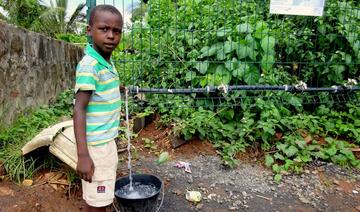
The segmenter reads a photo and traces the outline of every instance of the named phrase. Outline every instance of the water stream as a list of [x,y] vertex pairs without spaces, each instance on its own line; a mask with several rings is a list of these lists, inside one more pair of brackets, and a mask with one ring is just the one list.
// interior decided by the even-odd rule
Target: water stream
[[151,184],[141,184],[140,182],[136,182],[133,184],[132,170],[131,161],[131,140],[129,119],[128,102],[128,92],[126,89],[125,96],[125,107],[127,131],[127,137],[128,143],[127,147],[128,155],[128,160],[129,180],[129,184],[126,185],[122,187],[115,192],[116,195],[126,198],[131,199],[141,199],[149,197],[157,193],[157,189],[155,185]]
[[126,90],[125,93],[125,110],[126,116],[127,134],[128,143],[127,147],[128,155],[128,163],[129,177],[130,183],[129,181],[129,186],[128,190],[131,191],[133,191],[132,175],[131,162],[131,142],[129,118],[128,103],[128,90]]

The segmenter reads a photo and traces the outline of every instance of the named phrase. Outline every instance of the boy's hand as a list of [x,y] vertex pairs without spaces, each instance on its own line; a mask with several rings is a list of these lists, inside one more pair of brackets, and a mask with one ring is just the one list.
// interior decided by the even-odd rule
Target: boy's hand
[[121,93],[125,93],[127,90],[127,89],[122,83],[119,87]]
[[94,164],[90,156],[88,155],[86,156],[82,156],[78,157],[77,168],[77,172],[81,179],[85,180],[86,181],[91,183],[92,181],[92,177],[94,173]]

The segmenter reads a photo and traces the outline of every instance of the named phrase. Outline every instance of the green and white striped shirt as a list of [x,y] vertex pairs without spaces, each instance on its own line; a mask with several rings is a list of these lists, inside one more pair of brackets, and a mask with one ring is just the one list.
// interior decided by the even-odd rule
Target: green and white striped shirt
[[118,74],[114,66],[109,64],[100,54],[93,49],[91,45],[88,45],[85,50],[85,55],[76,67],[76,78],[75,93],[79,91],[93,91],[88,105],[86,111],[86,137],[88,145],[99,145],[104,144],[112,140],[118,136],[118,129],[120,122],[120,109],[121,103],[119,85],[120,83]]

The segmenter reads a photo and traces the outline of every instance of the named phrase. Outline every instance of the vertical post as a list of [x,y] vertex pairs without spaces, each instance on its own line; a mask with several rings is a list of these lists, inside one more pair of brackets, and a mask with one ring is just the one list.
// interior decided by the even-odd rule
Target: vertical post
[[[90,15],[90,13],[93,7],[94,8],[96,5],[96,0],[86,0],[87,11],[86,15],[87,23],[89,23]],[[87,37],[88,43],[92,43],[91,37],[87,36],[89,37]]]

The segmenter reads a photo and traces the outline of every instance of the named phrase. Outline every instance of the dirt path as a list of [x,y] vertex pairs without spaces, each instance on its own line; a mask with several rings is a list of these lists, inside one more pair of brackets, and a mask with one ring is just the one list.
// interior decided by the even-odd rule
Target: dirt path
[[80,211],[82,207],[81,197],[78,195],[70,197],[62,191],[56,191],[48,185],[37,185],[29,187],[22,186],[16,185],[10,182],[0,182],[0,212],[19,212],[52,211],[57,211],[61,212],[70,211]]
[[[166,131],[156,129],[153,124],[143,130],[133,144],[137,150],[134,154],[133,170],[138,173],[148,173],[157,175],[162,179],[165,185],[165,192],[163,206],[161,211],[244,211],[360,211],[360,171],[343,169],[332,164],[316,163],[309,167],[300,175],[292,174],[284,175],[281,184],[275,184],[272,179],[272,173],[257,161],[243,162],[235,169],[228,169],[222,166],[220,159],[216,156],[216,152],[209,143],[198,141],[192,141],[174,150],[170,148],[170,141]],[[70,194],[64,190],[56,191],[47,184],[28,187],[15,185],[9,182],[0,182],[0,211],[81,211],[83,204],[80,191]],[[193,204],[185,199],[186,190],[200,191],[203,198],[199,204]],[[157,158],[153,152],[169,151],[171,160],[159,166],[154,162]],[[192,173],[186,173],[183,168],[174,167],[180,160],[191,164]],[[119,166],[118,176],[123,176],[127,174],[125,159],[123,159]],[[144,138],[154,141],[153,151],[143,146]],[[126,158],[126,152],[120,154],[120,158]]]

